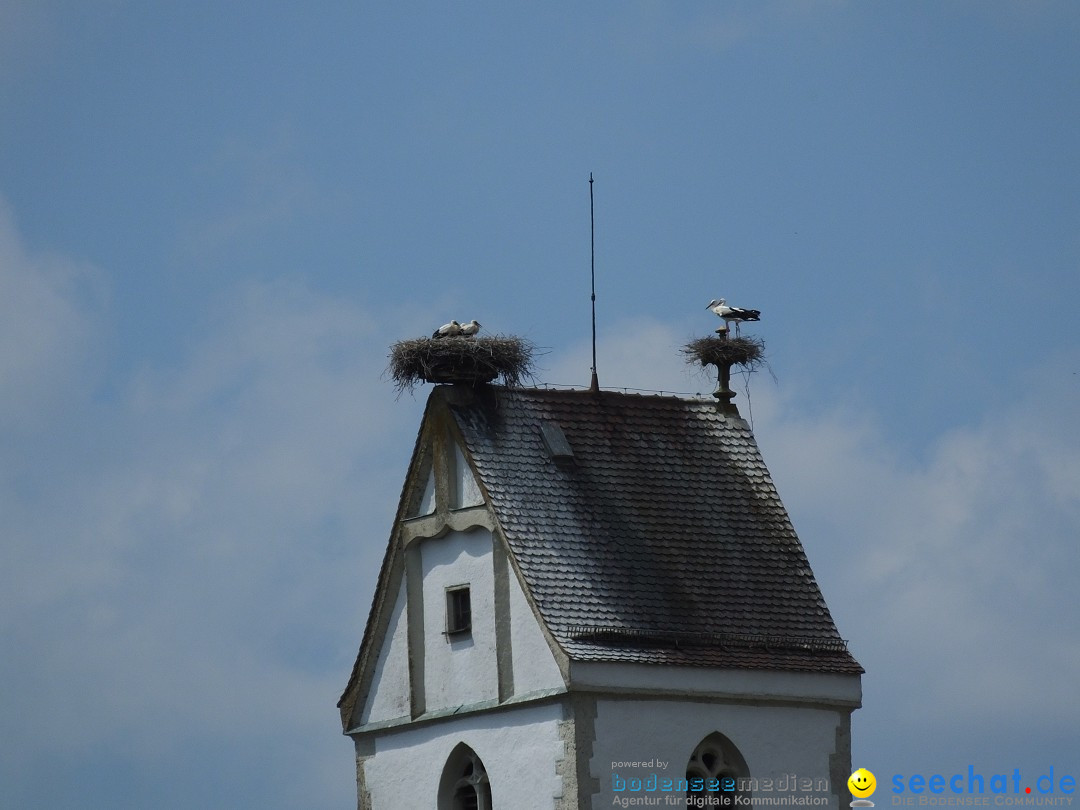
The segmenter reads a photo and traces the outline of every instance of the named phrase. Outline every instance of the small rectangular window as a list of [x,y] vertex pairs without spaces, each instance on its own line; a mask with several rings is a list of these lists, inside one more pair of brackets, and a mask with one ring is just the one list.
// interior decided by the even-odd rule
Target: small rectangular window
[[468,633],[471,629],[471,606],[469,585],[452,587],[446,590],[447,600],[447,635]]

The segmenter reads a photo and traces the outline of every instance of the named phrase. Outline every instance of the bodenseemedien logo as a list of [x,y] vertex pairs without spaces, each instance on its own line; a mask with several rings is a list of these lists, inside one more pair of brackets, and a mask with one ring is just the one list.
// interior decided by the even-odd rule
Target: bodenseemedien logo
[[847,785],[851,794],[857,798],[850,803],[850,807],[873,807],[874,803],[867,799],[876,791],[877,783],[874,774],[865,768],[859,768],[850,775]]

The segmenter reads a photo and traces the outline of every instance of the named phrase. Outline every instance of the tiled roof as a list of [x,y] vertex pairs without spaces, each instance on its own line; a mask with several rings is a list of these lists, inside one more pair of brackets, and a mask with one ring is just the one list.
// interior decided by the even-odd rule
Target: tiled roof
[[[746,423],[720,413],[714,401],[605,392],[494,389],[494,399],[481,397],[465,405],[446,400],[518,566],[547,625],[572,659],[770,668],[857,673],[862,671],[841,641],[802,548]],[[573,455],[572,460],[550,451],[553,423],[561,429]]]

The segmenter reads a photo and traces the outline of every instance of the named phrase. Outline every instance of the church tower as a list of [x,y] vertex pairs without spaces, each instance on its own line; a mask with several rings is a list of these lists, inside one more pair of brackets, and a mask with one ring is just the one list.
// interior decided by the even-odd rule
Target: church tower
[[427,403],[356,664],[339,704],[343,726],[356,748],[358,807],[379,810],[580,810],[618,806],[708,807],[745,805],[751,798],[797,796],[836,810],[849,804],[850,714],[861,702],[860,668],[840,637],[747,423],[728,405],[697,399],[580,390],[564,391],[456,384],[435,386]]

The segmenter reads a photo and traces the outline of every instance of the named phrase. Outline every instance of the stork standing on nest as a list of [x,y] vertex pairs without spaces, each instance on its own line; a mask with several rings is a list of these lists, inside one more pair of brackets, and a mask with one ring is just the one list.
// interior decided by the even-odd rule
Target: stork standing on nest
[[480,331],[481,325],[479,322],[474,319],[467,323],[461,326],[460,334],[467,337],[471,337],[476,335]]
[[440,327],[432,334],[432,338],[436,339],[461,335],[463,330],[461,324],[455,320],[451,320],[450,322]]
[[733,321],[736,326],[736,331],[738,335],[739,323],[747,321],[760,321],[760,311],[728,306],[724,298],[711,300],[707,308],[725,321],[725,328],[716,330],[719,333],[727,333]]

